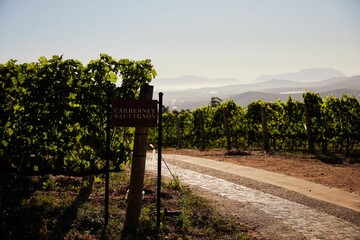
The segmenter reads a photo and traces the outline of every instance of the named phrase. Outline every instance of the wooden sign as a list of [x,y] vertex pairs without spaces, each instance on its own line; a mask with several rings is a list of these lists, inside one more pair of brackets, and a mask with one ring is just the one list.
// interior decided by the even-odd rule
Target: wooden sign
[[131,127],[157,127],[157,100],[113,100],[112,103],[112,122],[114,126]]

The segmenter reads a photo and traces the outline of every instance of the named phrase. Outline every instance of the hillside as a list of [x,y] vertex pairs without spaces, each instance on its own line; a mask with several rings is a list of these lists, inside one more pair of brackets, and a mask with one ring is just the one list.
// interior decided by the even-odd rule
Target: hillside
[[255,82],[272,80],[273,79],[287,79],[295,81],[306,82],[325,80],[331,78],[337,77],[338,78],[342,78],[347,77],[346,75],[341,72],[331,68],[310,68],[312,69],[307,69],[301,70],[298,72],[289,73],[285,73],[270,75],[264,75],[260,76],[254,80]]
[[176,110],[187,109],[192,109],[206,105],[210,102],[211,97],[218,97],[224,100],[231,98],[238,104],[244,106],[258,99],[262,99],[268,101],[274,101],[277,99],[287,100],[290,95],[299,100],[302,99],[301,94],[306,91],[311,91],[319,93],[323,96],[326,96],[331,94],[338,97],[346,93],[352,94],[359,98],[360,98],[360,75],[348,77],[331,78],[325,80],[310,82],[303,82],[288,80],[279,80],[275,79],[247,84],[238,84],[219,87],[209,87],[186,90],[174,91],[164,91],[164,105]]

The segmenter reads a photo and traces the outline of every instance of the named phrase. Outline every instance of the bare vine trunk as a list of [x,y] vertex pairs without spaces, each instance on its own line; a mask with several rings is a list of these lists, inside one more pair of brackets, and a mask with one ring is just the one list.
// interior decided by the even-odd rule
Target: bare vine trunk
[[229,125],[227,113],[227,110],[225,108],[223,109],[224,123],[225,131],[227,143],[227,150],[230,151],[232,147],[231,145],[231,141]]
[[314,142],[312,134],[312,127],[311,120],[309,112],[309,110],[308,106],[305,105],[304,108],[305,118],[306,128],[308,140],[308,151],[311,153],[313,153],[315,149],[314,146]]
[[181,134],[179,120],[178,113],[175,114],[176,127],[177,141],[177,149],[181,149],[182,147]]
[[261,111],[260,109],[261,115],[262,128],[263,142],[263,147],[265,152],[268,153],[270,151],[269,138],[268,130],[267,125],[267,121],[266,112],[265,108],[261,107]]
[[201,151],[205,151],[205,138],[204,123],[203,115],[202,111],[199,111],[199,120],[200,124],[201,138],[201,144],[200,149]]

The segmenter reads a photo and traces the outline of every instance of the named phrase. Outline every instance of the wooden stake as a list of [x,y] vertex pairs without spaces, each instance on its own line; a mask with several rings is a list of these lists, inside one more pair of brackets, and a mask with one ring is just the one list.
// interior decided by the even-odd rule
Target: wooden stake
[[[128,202],[126,212],[126,217],[125,224],[124,228],[125,232],[136,233],[136,231],[141,213],[141,202],[143,197],[143,193],[145,170],[145,165],[147,145],[148,127],[137,127],[135,131],[134,146],[133,152],[133,156],[130,180],[130,189],[128,195]],[[148,86],[150,85],[146,84],[142,86],[140,93],[140,100],[152,100],[153,86]]]

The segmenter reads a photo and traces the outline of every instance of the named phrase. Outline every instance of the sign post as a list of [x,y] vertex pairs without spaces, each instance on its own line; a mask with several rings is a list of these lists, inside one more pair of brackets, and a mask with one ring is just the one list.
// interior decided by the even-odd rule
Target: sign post
[[163,99],[163,94],[161,91],[159,94],[159,107],[158,126],[158,164],[157,183],[157,219],[156,224],[157,232],[159,232],[161,219],[160,209],[161,207],[161,173],[162,153],[162,111],[163,103],[162,105]]
[[[159,230],[160,224],[160,204],[161,182],[161,155],[162,133],[162,97],[163,93],[159,93],[159,116],[158,113],[158,101],[152,99],[153,87],[146,84],[141,87],[140,100],[112,100],[111,116],[113,126],[130,127],[136,127],[134,141],[133,157],[130,180],[130,187],[128,195],[128,202],[126,212],[126,217],[124,229],[126,232],[135,233],[141,212],[141,202],[143,195],[143,190],[145,170],[145,166],[147,143],[148,127],[154,127],[159,126],[158,173],[157,212],[157,230]],[[105,224],[108,224],[108,176],[109,172],[108,161],[107,162],[106,170],[107,174],[106,180],[105,207]],[[110,156],[110,150],[108,154]]]
[[157,126],[157,101],[153,100],[152,101],[153,87],[146,84],[141,87],[140,94],[140,99],[137,101],[131,100],[113,101],[112,114],[113,117],[112,121],[115,126],[136,127],[135,132],[133,154],[130,181],[130,187],[127,200],[126,217],[124,229],[124,232],[135,233],[138,225],[141,212],[141,203],[143,195],[143,190],[145,171],[145,166],[147,146],[148,127],[153,127]]

